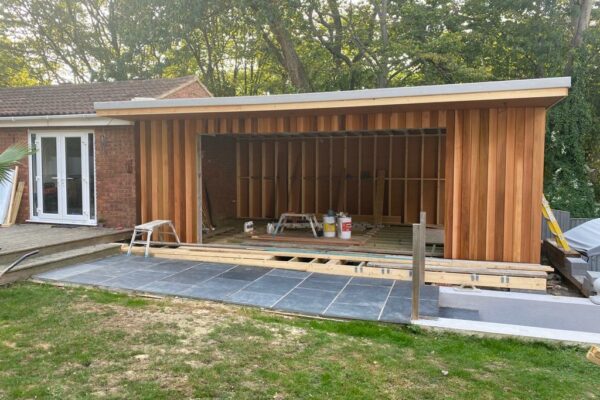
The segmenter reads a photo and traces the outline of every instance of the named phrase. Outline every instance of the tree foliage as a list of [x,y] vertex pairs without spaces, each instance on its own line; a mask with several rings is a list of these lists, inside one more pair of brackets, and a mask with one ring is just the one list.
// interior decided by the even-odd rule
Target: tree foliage
[[557,207],[568,207],[579,215],[597,213],[600,200],[600,144],[598,131],[600,110],[600,11],[594,0],[127,0],[4,0],[0,13],[0,86],[14,86],[50,82],[81,82],[176,76],[196,73],[215,95],[249,95],[350,89],[573,75],[576,84],[571,97],[549,113],[546,166],[546,191],[551,202]]

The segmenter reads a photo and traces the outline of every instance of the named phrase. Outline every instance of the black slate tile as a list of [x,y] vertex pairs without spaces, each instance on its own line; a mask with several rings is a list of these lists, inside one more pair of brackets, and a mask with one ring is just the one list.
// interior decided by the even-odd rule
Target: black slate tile
[[196,285],[184,293],[187,296],[204,298],[208,299],[225,300],[230,295],[240,290],[248,285],[248,281],[218,277],[204,282],[198,285]]
[[[404,297],[396,297],[390,296],[384,308],[381,318],[382,321],[391,322],[406,322],[407,319],[410,320],[412,308],[412,299]],[[439,314],[439,307],[437,301],[431,300],[421,299],[419,303],[419,312],[420,316],[433,317],[437,317]]]
[[242,304],[251,305],[268,308],[277,302],[282,296],[278,294],[264,293],[250,291],[244,290],[239,291],[232,294],[226,298],[226,301],[230,301],[238,304]]
[[336,292],[302,288],[298,287],[285,297],[275,304],[273,308],[288,311],[319,315],[326,309],[333,300],[337,294]]
[[303,279],[275,276],[265,275],[256,280],[246,287],[245,290],[262,293],[266,293],[280,295],[280,296],[285,294],[298,285]]
[[168,272],[173,273],[181,272],[190,268],[198,264],[197,262],[181,261],[166,261],[161,263],[148,266],[145,270],[162,271]]
[[122,275],[102,283],[102,286],[112,287],[126,289],[136,289],[140,287],[148,284],[154,281],[159,280],[164,277],[164,274],[159,272],[153,271],[135,271],[128,274]]
[[398,297],[396,298],[391,298],[387,301],[380,318],[381,321],[389,322],[402,323],[406,323],[410,321],[411,315],[412,303],[411,299]]
[[369,278],[359,277],[353,277],[350,283],[352,285],[362,285],[377,286],[390,287],[394,284],[394,280],[390,279]]
[[192,288],[194,285],[181,283],[164,281],[155,281],[148,284],[138,288],[138,290],[151,293],[155,293],[169,295],[180,295],[184,292]]
[[162,278],[161,281],[173,282],[186,284],[197,285],[207,280],[215,277],[222,273],[221,271],[204,270],[196,268],[190,268],[181,272],[168,276]]
[[388,296],[390,291],[388,287],[376,286],[354,285],[350,284],[345,287],[336,300],[337,303],[342,303],[358,305],[373,306],[377,306],[382,307],[384,304]]
[[87,272],[71,276],[63,280],[72,283],[85,284],[98,285],[102,284],[102,283],[114,278],[114,276],[104,275],[96,271],[90,271],[92,272]]
[[[399,297],[412,298],[412,286],[409,284],[400,284],[401,281],[397,281],[392,290],[391,296]],[[425,299],[434,300],[439,300],[439,287],[430,285],[422,285],[420,289],[420,297]]]
[[334,302],[323,314],[324,316],[354,319],[377,320],[381,311],[382,306],[370,305],[363,305],[347,304]]
[[350,278],[346,277],[331,275],[317,274],[313,274],[300,284],[300,287],[309,289],[326,290],[324,291],[338,292],[345,287]]
[[266,268],[259,267],[245,266],[238,266],[221,275],[222,278],[231,279],[243,280],[248,281],[253,281],[270,271],[270,269]]
[[207,263],[203,262],[195,265],[193,268],[207,271],[220,272],[225,272],[232,269],[233,268],[237,266],[233,264],[215,263]]
[[276,276],[280,276],[284,277],[293,278],[303,279],[311,275],[311,272],[303,271],[290,270],[280,269],[273,269],[267,274],[269,275]]

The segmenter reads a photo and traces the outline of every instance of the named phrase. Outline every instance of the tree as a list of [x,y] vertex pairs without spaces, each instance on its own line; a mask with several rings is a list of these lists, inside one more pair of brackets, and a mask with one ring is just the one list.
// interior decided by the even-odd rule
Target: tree
[[5,182],[8,178],[8,173],[15,165],[19,164],[19,161],[31,153],[29,149],[26,145],[16,144],[9,147],[0,154],[0,183]]

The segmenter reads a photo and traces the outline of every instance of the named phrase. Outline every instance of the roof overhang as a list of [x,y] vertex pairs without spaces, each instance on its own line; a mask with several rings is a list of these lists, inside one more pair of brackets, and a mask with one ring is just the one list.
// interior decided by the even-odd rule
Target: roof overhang
[[94,114],[73,114],[69,115],[55,115],[33,116],[0,117],[0,128],[18,128],[55,127],[91,127],[114,126],[124,126],[133,125],[132,121],[101,116]]
[[96,114],[100,116],[123,118],[149,118],[163,116],[206,115],[216,115],[226,113],[260,113],[295,112],[305,110],[322,110],[380,108],[421,108],[426,105],[435,108],[462,108],[473,107],[474,102],[479,107],[491,105],[524,105],[540,107],[550,107],[568,95],[568,90],[571,85],[571,77],[484,82],[457,84],[359,90],[314,93],[254,96],[175,99],[102,102],[95,103]]

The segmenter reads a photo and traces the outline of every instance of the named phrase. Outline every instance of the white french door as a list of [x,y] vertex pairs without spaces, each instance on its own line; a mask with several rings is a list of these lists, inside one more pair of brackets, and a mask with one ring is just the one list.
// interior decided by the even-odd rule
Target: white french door
[[89,132],[55,132],[41,131],[31,133],[31,142],[35,147],[36,151],[32,158],[32,186],[32,220],[42,222],[95,225],[95,215],[93,151],[93,134]]

